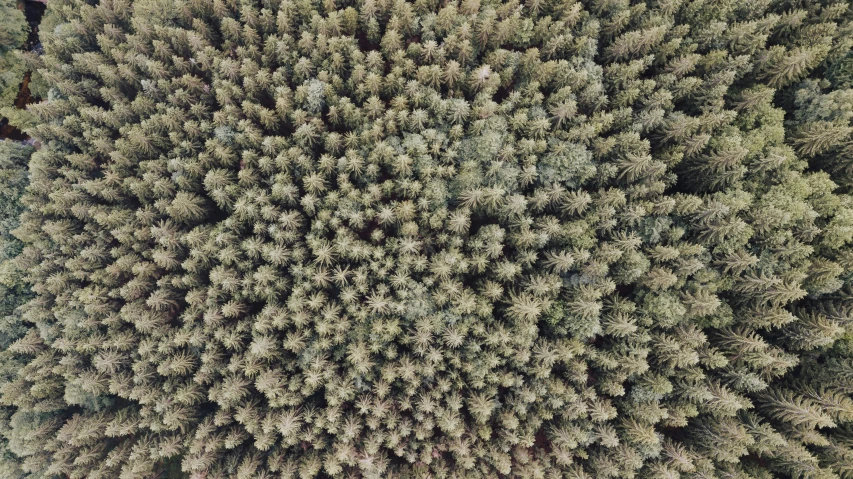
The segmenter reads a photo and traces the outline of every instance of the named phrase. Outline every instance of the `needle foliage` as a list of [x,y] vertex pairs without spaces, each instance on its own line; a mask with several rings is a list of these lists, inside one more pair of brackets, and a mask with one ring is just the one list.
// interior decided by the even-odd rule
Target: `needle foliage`
[[11,365],[0,389],[8,457],[17,457],[20,478],[151,478],[177,468],[192,479],[347,478],[853,478],[853,123],[853,91],[846,77],[853,40],[851,4],[829,0],[460,0],[100,0],[51,0],[41,34],[46,53],[37,60],[49,94],[29,111],[38,121],[27,132],[43,145],[29,158],[29,180],[15,237],[23,247],[11,264],[24,275],[33,296],[24,303],[3,362]]

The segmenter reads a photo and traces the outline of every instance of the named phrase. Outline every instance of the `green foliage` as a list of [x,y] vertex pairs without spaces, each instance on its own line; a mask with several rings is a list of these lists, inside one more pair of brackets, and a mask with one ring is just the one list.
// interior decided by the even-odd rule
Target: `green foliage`
[[52,0],[43,31],[46,101],[29,108],[36,121],[28,132],[43,145],[29,160],[30,181],[16,235],[25,245],[14,261],[35,294],[20,310],[23,325],[3,362],[17,365],[0,391],[0,401],[9,408],[8,449],[28,477],[150,478],[181,471],[195,478],[346,477],[850,478],[853,377],[853,200],[850,196],[852,90],[817,79],[846,59],[853,42],[851,5],[826,1],[465,1],[161,0],[112,1]]
[[[8,350],[13,343],[17,344],[27,331],[26,325],[22,324],[18,308],[31,297],[23,278],[24,273],[16,267],[12,260],[21,252],[23,245],[11,232],[19,225],[18,218],[24,208],[20,200],[28,183],[26,164],[33,151],[32,147],[11,141],[0,141],[0,391],[16,376],[23,363]],[[12,429],[10,424],[16,409],[7,406],[0,406],[0,467],[0,476],[12,478],[22,477],[23,473],[19,467],[19,461],[10,445],[10,438],[8,434]]]
[[8,106],[12,104],[17,95],[19,86],[25,71],[24,63],[15,53],[26,41],[29,30],[24,14],[18,7],[18,0],[0,0],[0,106]]
[[831,67],[828,71],[827,77],[831,81],[833,86],[837,88],[849,88],[853,87],[853,53],[848,53],[845,57],[833,63]]

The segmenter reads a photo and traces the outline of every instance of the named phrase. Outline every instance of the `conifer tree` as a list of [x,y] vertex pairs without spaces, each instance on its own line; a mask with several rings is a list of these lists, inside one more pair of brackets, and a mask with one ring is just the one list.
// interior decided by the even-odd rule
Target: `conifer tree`
[[15,51],[21,48],[26,40],[29,30],[24,13],[20,8],[18,0],[3,0],[0,4],[0,51],[0,89],[0,106],[6,107],[12,105],[18,93],[18,89],[23,77],[25,69],[20,59],[15,55]]
[[[9,350],[12,345],[31,350],[37,347],[36,343],[26,347],[27,342],[24,337],[27,331],[26,325],[22,323],[20,312],[16,309],[29,299],[30,295],[23,278],[22,272],[15,267],[13,260],[21,251],[23,245],[12,233],[18,225],[18,218],[23,209],[21,197],[27,184],[26,163],[33,150],[31,146],[8,140],[0,142],[0,219],[0,290],[0,390],[13,380],[24,363]],[[15,449],[15,439],[11,434],[15,411],[11,405],[2,405],[0,409],[0,429],[5,432],[0,436],[0,472],[3,476],[19,477],[23,475],[17,455],[20,450]]]
[[12,365],[0,393],[9,413],[8,451],[22,477],[153,477],[178,465],[187,477],[221,478],[300,477],[680,477],[691,478],[850,477],[853,198],[849,197],[850,89],[817,79],[846,59],[853,44],[851,5],[820,0],[757,2],[520,1],[472,0],[446,2],[269,0],[255,3],[236,0],[58,0],[50,2],[41,72],[50,89],[46,101],[31,108],[38,121],[27,131],[43,145],[29,160],[30,181],[15,236],[24,244],[12,263],[32,289],[2,363]]

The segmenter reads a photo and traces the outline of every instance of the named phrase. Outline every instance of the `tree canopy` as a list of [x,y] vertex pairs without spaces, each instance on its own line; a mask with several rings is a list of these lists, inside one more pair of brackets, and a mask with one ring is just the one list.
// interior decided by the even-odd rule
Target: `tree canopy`
[[853,26],[852,4],[830,0],[412,0],[51,0],[40,30],[45,54],[28,57],[44,81],[45,101],[29,106],[38,151],[3,145],[0,156],[18,161],[3,180],[28,186],[0,199],[12,222],[0,224],[1,283],[20,292],[0,328],[0,428],[8,474],[29,478],[150,478],[178,468],[193,479],[344,478],[853,478],[853,86],[849,81]]

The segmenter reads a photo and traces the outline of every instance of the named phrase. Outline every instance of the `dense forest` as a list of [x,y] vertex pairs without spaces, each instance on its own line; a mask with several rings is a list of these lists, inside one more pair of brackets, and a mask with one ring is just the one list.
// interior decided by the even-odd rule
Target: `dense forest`
[[0,477],[14,479],[530,478],[535,479],[853,479],[853,2],[830,0],[55,0],[33,7],[28,0],[0,0],[0,108],[6,140],[0,140]]

